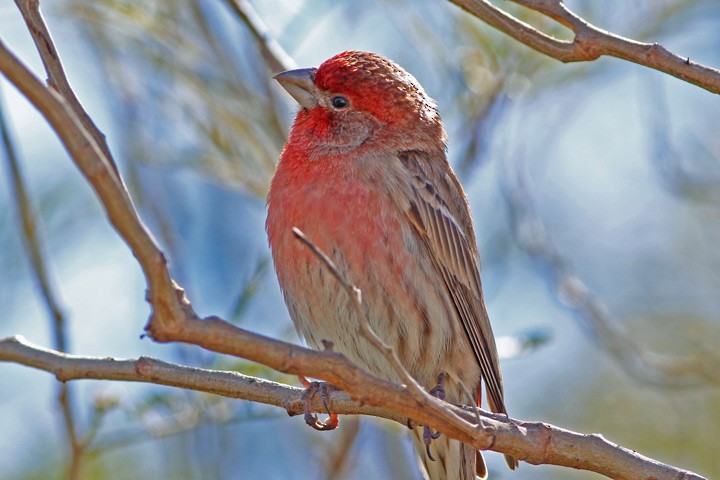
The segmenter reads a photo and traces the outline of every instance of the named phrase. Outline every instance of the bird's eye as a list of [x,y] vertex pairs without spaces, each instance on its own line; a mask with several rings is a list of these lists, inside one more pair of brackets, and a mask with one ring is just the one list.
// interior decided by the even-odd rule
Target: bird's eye
[[345,108],[349,106],[349,102],[346,97],[340,96],[336,96],[332,98],[331,102],[333,107],[337,109],[341,109]]

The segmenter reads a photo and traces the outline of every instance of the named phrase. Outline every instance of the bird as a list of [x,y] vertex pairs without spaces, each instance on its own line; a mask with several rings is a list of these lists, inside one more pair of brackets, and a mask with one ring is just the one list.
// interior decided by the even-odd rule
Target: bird
[[[362,314],[376,334],[394,350],[405,368],[421,386],[453,403],[467,404],[469,400],[481,405],[483,383],[490,410],[507,415],[498,354],[482,291],[479,254],[468,199],[446,157],[447,139],[437,105],[413,76],[393,61],[372,52],[344,51],[313,68],[293,69],[273,77],[300,105],[274,173],[267,198],[266,232],[280,288],[295,328],[310,347],[320,349],[330,341],[332,348],[360,367],[381,378],[396,382],[401,380],[388,360],[359,333]],[[423,475],[432,480],[463,480],[487,477],[487,467],[479,450],[443,435],[430,442],[420,429],[412,430]],[[292,234],[295,227],[332,260],[343,277],[362,291],[361,309],[356,309],[322,262]],[[515,470],[519,461],[506,454],[507,466]]]

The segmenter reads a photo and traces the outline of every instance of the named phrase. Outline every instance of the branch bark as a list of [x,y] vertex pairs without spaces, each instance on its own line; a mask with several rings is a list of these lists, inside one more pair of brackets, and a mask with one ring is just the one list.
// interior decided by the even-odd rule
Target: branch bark
[[154,308],[154,313],[169,321],[186,315],[184,295],[171,278],[165,256],[139,217],[127,190],[107,158],[64,98],[53,89],[46,88],[12,52],[0,40],[0,69],[8,80],[41,112],[60,139],[71,158],[93,189],[101,202],[112,225],[129,246],[144,272],[149,285],[148,300]]
[[[346,392],[331,391],[329,406],[334,413],[372,415],[405,424],[407,418],[412,418],[477,447],[511,454],[531,464],[552,464],[593,471],[617,480],[646,479],[701,480],[702,476],[663,464],[608,441],[599,435],[584,435],[539,422],[524,422],[480,410],[480,426],[477,422],[477,411],[468,407],[462,408],[436,400],[424,406],[407,388],[378,379],[358,369],[340,355],[330,352],[320,352],[269,339],[245,332],[249,336],[270,342],[273,351],[282,351],[282,355],[272,355],[282,362],[285,373],[320,372],[320,365],[327,364],[327,379],[340,378],[344,386],[355,385]],[[301,403],[302,389],[243,375],[235,372],[225,372],[175,365],[145,357],[134,360],[122,360],[65,354],[33,345],[21,337],[8,337],[0,341],[0,360],[18,363],[52,373],[61,381],[84,379],[116,380],[158,384],[200,391],[282,407],[292,416],[304,413]],[[321,399],[314,398],[311,405],[313,412],[325,412]],[[437,423],[445,413],[455,418],[450,424]],[[367,383],[354,384],[357,379]]]
[[546,16],[569,28],[575,34],[572,41],[559,40],[514,17],[486,0],[449,0],[454,4],[490,25],[539,52],[566,63],[573,62],[593,61],[602,56],[610,56],[622,59],[660,71],[695,85],[715,94],[720,94],[720,70],[694,62],[688,57],[681,57],[658,43],[644,43],[629,39],[598,28],[575,14],[561,0],[511,0],[516,3]]
[[50,88],[58,92],[67,101],[68,105],[76,115],[81,124],[94,140],[112,167],[115,174],[120,178],[118,170],[104,136],[84,109],[69,83],[50,33],[41,14],[39,6],[39,0],[14,0],[22,15],[39,53],[48,78],[47,83]]

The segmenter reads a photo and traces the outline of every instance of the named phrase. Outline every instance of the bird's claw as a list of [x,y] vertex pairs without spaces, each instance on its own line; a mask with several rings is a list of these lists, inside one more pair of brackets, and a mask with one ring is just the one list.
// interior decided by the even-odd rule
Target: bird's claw
[[430,449],[433,440],[439,437],[434,434],[429,426],[423,426],[423,436],[422,434],[424,444],[425,444],[427,456],[431,461],[435,461],[435,459],[432,455]]
[[[431,453],[430,448],[432,441],[440,437],[442,435],[439,431],[433,433],[432,429],[428,426],[423,426],[423,441],[426,447],[426,452],[428,457],[431,461],[435,461],[435,460]],[[447,373],[441,373],[438,378],[437,384],[429,392],[429,394],[441,400],[445,400],[445,390],[444,385],[447,378]],[[409,418],[408,425],[412,429]]]
[[[441,373],[438,378],[438,382],[428,393],[433,396],[442,400],[446,399],[445,398],[445,394],[444,385],[447,377],[447,373]],[[411,430],[415,429],[414,428],[413,420],[409,417],[406,422],[407,427]],[[433,440],[439,437],[440,433],[430,435]]]
[[438,377],[437,384],[429,392],[429,394],[441,400],[445,400],[445,390],[444,386],[447,378],[447,373],[441,373]]
[[[301,397],[304,413],[304,419],[307,424],[313,428],[320,431],[335,430],[339,425],[339,419],[338,415],[330,412],[328,405],[329,396],[334,387],[324,382],[303,382],[306,388]],[[318,394],[329,417],[325,422],[321,421],[317,415],[313,414],[310,407],[312,398]]]

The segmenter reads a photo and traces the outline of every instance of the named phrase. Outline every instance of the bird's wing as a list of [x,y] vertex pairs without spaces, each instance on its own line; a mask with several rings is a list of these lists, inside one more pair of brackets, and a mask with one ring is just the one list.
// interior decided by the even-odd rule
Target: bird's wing
[[490,408],[496,412],[506,413],[503,398],[503,387],[496,346],[484,302],[479,271],[479,259],[469,207],[460,183],[444,157],[438,159],[425,151],[401,151],[399,158],[410,181],[409,207],[406,213],[413,226],[428,248],[436,266],[443,279],[468,339],[478,361],[485,384]]

